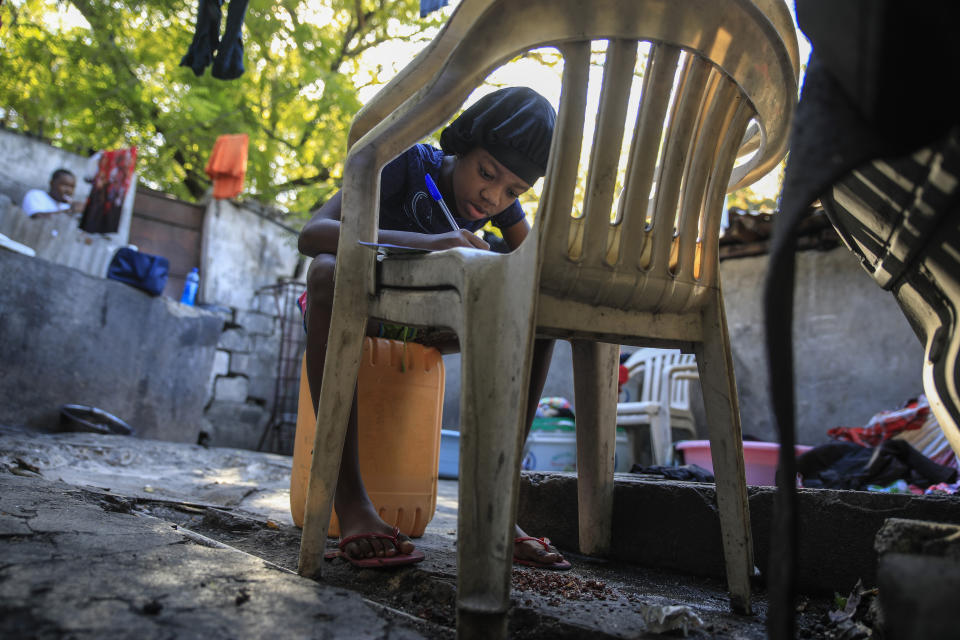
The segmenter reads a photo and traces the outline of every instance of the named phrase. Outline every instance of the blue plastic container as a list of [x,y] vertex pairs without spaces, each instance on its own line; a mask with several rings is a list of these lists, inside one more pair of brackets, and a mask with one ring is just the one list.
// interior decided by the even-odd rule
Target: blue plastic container
[[442,429],[439,457],[438,477],[445,479],[457,479],[459,467],[459,431]]

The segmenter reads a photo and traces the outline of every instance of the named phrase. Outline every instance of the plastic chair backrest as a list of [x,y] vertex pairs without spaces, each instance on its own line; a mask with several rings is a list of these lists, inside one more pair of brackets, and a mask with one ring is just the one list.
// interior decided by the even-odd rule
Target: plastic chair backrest
[[638,386],[639,396],[635,399],[631,398],[631,401],[642,402],[661,402],[663,393],[670,393],[669,403],[672,411],[690,412],[689,380],[685,378],[674,379],[667,390],[663,388],[663,373],[665,369],[678,365],[695,365],[695,355],[685,354],[675,349],[640,348],[636,350],[624,363],[630,372],[631,378],[642,377]]
[[[353,147],[346,174],[370,162],[381,166],[443,123],[490,71],[529,49],[554,45],[564,56],[563,84],[549,167],[537,216],[539,242],[538,259],[541,289],[558,296],[621,309],[679,311],[696,308],[716,284],[719,226],[724,192],[766,174],[783,156],[796,93],[796,39],[789,13],[781,2],[692,2],[684,12],[652,0],[599,0],[585,5],[577,0],[478,0],[462,21],[456,13],[447,27],[452,36],[442,35],[434,51],[449,54],[432,79],[411,71],[408,76],[425,82],[405,82],[410,97],[372,127],[373,115],[399,102],[405,88],[391,83],[380,102],[376,98],[352,136],[367,132]],[[593,41],[608,41],[602,90],[582,212],[574,204],[581,147],[592,142],[583,139]],[[624,136],[630,91],[637,68],[638,42],[649,43],[638,110],[631,141]],[[629,145],[625,185],[617,212],[611,221],[620,149]],[[749,123],[756,123],[748,144],[758,149],[734,170],[733,166]],[[376,227],[368,218],[357,227],[358,240],[372,240]],[[361,153],[366,138],[387,130],[397,132]]]

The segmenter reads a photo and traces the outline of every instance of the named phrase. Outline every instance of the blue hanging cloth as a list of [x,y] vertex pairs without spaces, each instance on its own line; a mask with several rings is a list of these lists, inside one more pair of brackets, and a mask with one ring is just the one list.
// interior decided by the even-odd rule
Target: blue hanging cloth
[[420,18],[426,17],[430,13],[448,5],[448,0],[420,0]]

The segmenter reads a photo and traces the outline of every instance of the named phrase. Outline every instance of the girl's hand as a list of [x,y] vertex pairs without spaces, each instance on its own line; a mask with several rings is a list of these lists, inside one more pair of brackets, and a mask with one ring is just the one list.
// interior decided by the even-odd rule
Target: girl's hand
[[428,236],[431,250],[440,250],[458,247],[475,248],[485,250],[489,250],[489,244],[479,237],[467,230],[463,229],[457,231],[453,231],[442,234]]

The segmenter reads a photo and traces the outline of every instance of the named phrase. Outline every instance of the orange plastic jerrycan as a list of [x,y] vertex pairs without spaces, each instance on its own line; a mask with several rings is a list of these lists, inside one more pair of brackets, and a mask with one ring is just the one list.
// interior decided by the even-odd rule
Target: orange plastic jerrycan
[[[367,337],[364,341],[358,381],[358,419],[360,468],[366,489],[381,518],[411,537],[421,536],[436,510],[438,466],[445,373],[441,354],[435,349],[414,343]],[[291,486],[291,509],[294,523],[302,528],[314,437],[315,418],[304,358],[302,365]],[[334,512],[327,535],[340,536],[339,525]]]

